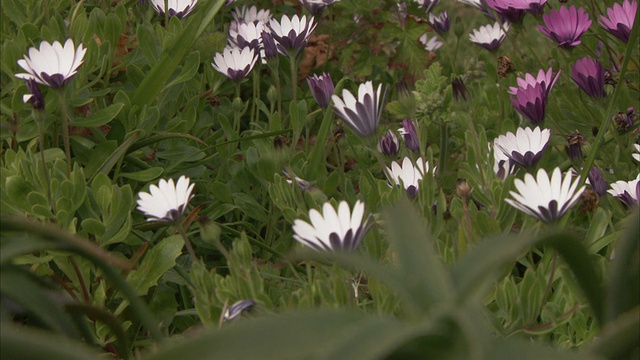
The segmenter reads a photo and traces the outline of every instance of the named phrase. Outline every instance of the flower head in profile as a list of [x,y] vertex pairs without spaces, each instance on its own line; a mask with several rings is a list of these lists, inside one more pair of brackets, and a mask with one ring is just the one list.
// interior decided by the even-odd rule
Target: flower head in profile
[[450,27],[450,19],[447,11],[444,11],[436,16],[432,13],[429,14],[428,21],[431,26],[437,33],[441,35],[447,33]]
[[[161,15],[167,13],[169,17],[175,16],[180,19],[181,19],[190,13],[194,8],[198,0],[156,0],[151,0],[151,3],[154,9]],[[165,1],[167,2],[168,12],[165,8]]]
[[545,116],[547,99],[551,90],[558,78],[560,71],[553,76],[551,67],[546,72],[541,69],[538,73],[537,77],[527,73],[524,78],[517,78],[518,87],[510,87],[509,94],[516,95],[509,98],[516,110],[533,124],[537,124],[543,121]]
[[334,85],[331,77],[329,73],[324,73],[321,75],[317,75],[315,74],[307,78],[307,82],[311,91],[312,95],[316,101],[321,107],[325,109],[328,107],[330,99],[334,92]]
[[579,178],[572,182],[573,175],[569,172],[563,177],[560,168],[555,168],[552,173],[551,179],[544,169],[539,169],[535,178],[529,173],[525,174],[524,181],[516,178],[515,185],[518,192],[509,191],[513,199],[505,199],[506,202],[525,213],[535,217],[544,222],[552,222],[562,217],[579,199],[585,187],[578,188]]
[[514,163],[510,161],[510,159],[497,145],[498,139],[496,138],[493,142],[488,144],[489,150],[493,150],[493,168],[496,175],[499,180],[504,180],[513,172],[515,168]]
[[234,20],[232,21],[238,24],[243,23],[261,23],[266,26],[270,22],[271,18],[270,10],[266,9],[259,9],[255,6],[248,7],[244,4],[242,8],[235,8],[231,13]]
[[137,209],[143,212],[148,217],[148,221],[159,221],[172,222],[178,220],[183,214],[192,196],[192,192],[195,184],[190,184],[190,179],[182,175],[174,185],[173,179],[167,180],[161,179],[157,185],[151,185],[148,192],[140,192],[137,202],[138,206]]
[[635,180],[627,181],[622,180],[614,183],[610,184],[611,189],[608,190],[608,193],[615,197],[619,199],[624,203],[629,206],[638,206],[640,199],[640,173]]
[[24,73],[15,74],[16,77],[27,80],[32,79],[41,84],[54,88],[60,88],[67,84],[73,75],[75,75],[79,66],[83,63],[83,58],[86,52],[86,48],[81,44],[76,48],[72,39],[68,39],[63,46],[60,42],[56,41],[52,44],[45,41],[40,43],[39,49],[33,48],[29,48],[29,55],[17,61],[18,65],[28,72]]
[[403,126],[397,131],[402,135],[406,148],[414,152],[420,152],[420,144],[419,139],[416,128],[414,123],[408,119],[404,119],[402,122]]
[[593,98],[604,97],[606,96],[605,86],[605,71],[602,65],[596,60],[585,56],[584,58],[577,60],[575,64],[571,67],[573,81],[588,95]]
[[415,198],[418,193],[419,187],[424,175],[429,171],[429,163],[422,160],[421,157],[417,159],[414,165],[409,157],[405,157],[401,164],[395,161],[391,163],[391,167],[387,167],[385,173],[391,185],[395,185],[403,187],[406,191],[408,196],[411,198]]
[[396,154],[399,150],[399,142],[397,137],[394,131],[388,130],[380,139],[378,145],[378,151],[382,153],[387,156]]
[[351,252],[356,250],[361,241],[372,226],[369,222],[370,216],[364,219],[365,208],[364,203],[358,200],[351,211],[347,202],[343,201],[340,202],[337,209],[328,202],[324,203],[321,213],[315,209],[310,210],[309,215],[310,223],[299,219],[295,220],[293,225],[294,237],[297,241],[317,251],[340,251]]
[[474,29],[472,33],[469,36],[470,41],[490,51],[494,51],[498,49],[501,45],[506,37],[506,34],[510,26],[508,22],[501,24],[497,22],[493,25],[489,25],[481,26],[478,30]]
[[544,26],[538,24],[538,29],[546,36],[557,43],[561,47],[568,48],[576,46],[582,42],[579,39],[588,29],[592,23],[588,15],[582,7],[577,9],[572,5],[571,7],[561,6],[559,10],[552,9],[549,14],[543,15]]
[[275,19],[272,19],[269,24],[273,38],[275,41],[279,53],[285,56],[289,56],[288,52],[295,50],[296,54],[300,54],[306,45],[311,34],[317,25],[314,21],[313,16],[309,19],[305,16],[298,17],[298,14],[290,18],[284,14],[279,22]]
[[223,321],[230,321],[235,319],[239,317],[242,313],[247,311],[251,311],[251,310],[255,304],[254,300],[248,299],[240,300],[236,302],[226,309],[223,314]]
[[331,96],[334,104],[334,111],[350,128],[360,136],[364,137],[375,133],[378,127],[383,110],[386,91],[382,89],[382,84],[377,85],[379,86],[375,90],[372,81],[367,81],[359,86],[357,99],[349,90],[343,88],[342,97],[335,95]]
[[327,6],[339,1],[340,0],[298,0],[300,4],[304,6],[313,16],[320,16]]
[[625,0],[622,4],[616,3],[610,8],[606,8],[607,16],[601,15],[599,23],[602,28],[626,43],[628,42],[630,34],[634,24],[638,5],[637,0]]
[[248,23],[239,23],[236,27],[229,30],[229,36],[228,40],[232,47],[236,47],[242,49],[246,47],[249,47],[258,53],[261,48],[261,39],[262,33],[265,29],[265,25],[259,22],[250,22]]
[[428,52],[433,52],[439,49],[444,44],[443,42],[439,40],[437,36],[428,37],[428,33],[424,33],[419,39],[420,43],[424,46],[425,50],[430,51]]
[[230,79],[235,80],[240,80],[246,77],[253,67],[257,60],[256,52],[248,46],[242,49],[234,47],[226,47],[222,53],[216,53],[212,65],[216,70]]
[[486,4],[491,8],[496,11],[501,18],[511,23],[516,24],[521,23],[523,18],[527,13],[526,9],[523,5],[522,1],[518,0],[486,0]]
[[494,145],[506,155],[514,164],[518,164],[524,167],[534,166],[540,159],[543,155],[550,138],[550,129],[541,130],[538,126],[534,129],[526,128],[518,128],[515,134],[510,132],[500,136],[494,140]]

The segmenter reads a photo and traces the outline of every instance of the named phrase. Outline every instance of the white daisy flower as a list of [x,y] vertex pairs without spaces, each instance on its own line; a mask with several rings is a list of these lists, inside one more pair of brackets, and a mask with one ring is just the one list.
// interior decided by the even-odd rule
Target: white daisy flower
[[334,104],[334,111],[348,126],[360,136],[364,137],[376,133],[382,113],[386,96],[386,90],[382,91],[382,84],[378,85],[377,89],[374,89],[372,81],[368,81],[359,85],[358,94],[358,100],[348,89],[343,89],[342,94],[342,98],[337,95],[332,95],[332,100]]
[[619,198],[623,202],[629,206],[638,206],[640,199],[640,173],[635,180],[627,181],[622,180],[614,183],[610,184],[611,190],[610,188],[607,192],[613,196]]
[[248,23],[241,23],[234,29],[230,29],[228,39],[231,46],[241,48],[249,47],[257,51],[259,51],[262,46],[261,41],[262,33],[265,29],[265,25],[259,22],[252,22]]
[[283,15],[279,23],[276,19],[272,19],[269,24],[274,41],[275,40],[278,51],[281,55],[288,56],[288,50],[296,50],[298,54],[306,47],[309,37],[317,25],[312,17],[308,19],[304,16],[299,17],[295,15],[291,18],[285,15]]
[[[493,146],[493,160],[494,158],[493,167],[494,171],[499,179],[504,180],[508,177],[507,176],[513,172],[514,168],[515,167],[511,166],[509,157],[496,146],[497,139],[494,139]],[[492,143],[488,143],[490,152],[493,144]]]
[[636,153],[632,154],[632,156],[636,161],[640,162],[640,144],[633,144],[634,148]]
[[230,321],[235,319],[239,317],[243,312],[251,310],[255,304],[254,300],[248,299],[244,299],[246,300],[241,300],[236,302],[232,305],[224,310],[223,315],[223,321]]
[[[181,19],[190,13],[194,8],[198,0],[151,0],[152,7],[161,15],[163,15],[167,12],[169,17],[175,16]],[[165,8],[165,1],[167,2],[168,12]]]
[[175,185],[173,179],[167,180],[161,179],[158,185],[151,185],[149,189],[149,193],[140,191],[137,209],[143,212],[148,217],[148,221],[165,221],[170,222],[175,221],[182,216],[192,196],[191,194],[195,185],[190,183],[190,178],[181,176]]
[[68,39],[63,47],[60,42],[55,41],[52,45],[45,41],[40,43],[39,49],[33,48],[29,48],[29,55],[17,61],[18,65],[29,73],[23,73],[15,74],[16,77],[27,80],[32,79],[41,84],[46,85],[52,88],[59,88],[67,84],[71,77],[76,74],[78,68],[83,62],[83,58],[86,52],[86,48],[81,44],[76,48],[72,39]]
[[500,135],[497,139],[494,140],[494,145],[506,155],[512,161],[524,167],[529,167],[535,165],[543,155],[550,138],[550,129],[541,130],[538,126],[534,129],[526,128],[518,128],[515,134],[510,132],[504,135]]
[[516,178],[515,185],[519,192],[509,191],[513,199],[505,199],[506,202],[518,209],[545,222],[551,222],[560,218],[577,202],[585,187],[577,188],[580,181],[579,177],[572,183],[573,175],[569,172],[563,177],[560,168],[555,168],[550,179],[547,173],[544,169],[539,169],[536,180],[530,173],[525,174],[524,181]]
[[215,69],[227,77],[233,80],[240,80],[246,77],[256,63],[257,59],[256,53],[249,46],[242,49],[234,47],[226,47],[222,53],[216,53],[212,65]]
[[428,33],[424,33],[419,39],[420,43],[424,46],[425,50],[430,51],[428,52],[433,52],[441,48],[444,43],[440,41],[439,41],[438,37],[434,35],[430,38],[428,38]]
[[258,10],[256,6],[247,7],[245,4],[241,9],[235,8],[231,13],[236,23],[252,23],[259,22],[263,24],[263,25],[267,25],[271,19],[271,15],[270,10],[266,9],[262,9]]
[[314,209],[310,210],[309,215],[310,223],[299,219],[295,220],[293,225],[294,237],[297,241],[318,251],[345,251],[349,252],[353,251],[357,248],[364,236],[372,226],[369,222],[370,216],[363,220],[365,208],[364,203],[358,200],[353,208],[353,212],[350,211],[349,206],[345,201],[340,202],[337,210],[328,202],[324,203],[322,215],[319,211]]
[[391,163],[391,167],[386,167],[385,173],[391,185],[395,185],[404,187],[409,197],[414,198],[417,196],[419,188],[419,184],[422,180],[424,175],[429,171],[429,163],[423,160],[421,157],[417,159],[415,165],[411,161],[410,157],[405,157],[402,162],[402,165],[395,161]]
[[510,27],[508,22],[503,23],[502,26],[498,21],[492,25],[488,25],[482,26],[478,29],[474,29],[469,36],[470,41],[475,43],[490,51],[494,51],[498,49],[503,42]]

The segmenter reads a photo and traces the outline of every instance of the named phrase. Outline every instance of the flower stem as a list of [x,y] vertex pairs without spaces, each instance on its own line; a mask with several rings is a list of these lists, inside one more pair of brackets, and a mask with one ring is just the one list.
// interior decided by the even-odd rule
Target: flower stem
[[186,246],[189,255],[194,263],[198,261],[198,260],[191,244],[190,240],[189,240],[185,231],[181,223],[179,222],[175,224],[177,225],[176,226],[185,243],[185,248]]
[[69,116],[68,107],[66,99],[66,90],[59,91],[60,99],[60,108],[62,123],[63,140],[66,158],[67,168],[67,176],[70,176],[71,168],[70,140],[69,133]]
[[445,175],[447,152],[447,147],[449,131],[446,121],[445,123],[441,118],[440,133],[440,150],[438,167],[437,171],[441,180]]
[[33,109],[32,112],[34,118],[38,126],[39,134],[39,146],[41,158],[42,166],[45,178],[45,185],[48,196],[49,202],[52,208],[55,207],[50,187],[51,182],[49,172],[47,167],[44,153],[45,149],[45,113],[41,110],[37,110]]

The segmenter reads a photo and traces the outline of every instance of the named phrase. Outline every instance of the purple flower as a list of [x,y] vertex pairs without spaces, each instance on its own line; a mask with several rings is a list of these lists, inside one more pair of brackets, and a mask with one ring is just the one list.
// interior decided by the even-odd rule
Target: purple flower
[[244,299],[246,300],[241,300],[236,302],[224,311],[223,317],[223,321],[230,321],[235,319],[239,317],[242,312],[249,311],[252,309],[255,304],[254,300],[248,299]]
[[607,192],[608,183],[605,181],[601,172],[597,167],[592,167],[588,174],[588,180],[592,188],[599,196],[604,196]]
[[326,73],[319,76],[315,74],[307,78],[307,82],[311,91],[312,95],[316,101],[322,108],[326,109],[332,96],[334,92],[334,85],[330,75]]
[[34,110],[43,110],[45,107],[45,103],[44,98],[35,79],[26,79],[26,83],[29,90],[29,94],[25,94],[23,97],[23,102],[30,102]]
[[524,16],[527,12],[521,7],[513,6],[523,1],[517,0],[486,0],[487,5],[497,12],[501,18],[510,22],[514,24],[521,23]]
[[278,52],[285,56],[289,56],[288,51],[292,50],[296,50],[296,55],[300,54],[303,49],[307,44],[310,35],[316,27],[316,25],[312,16],[308,21],[306,16],[299,17],[295,14],[291,19],[284,14],[279,22],[273,18],[269,24],[274,41],[275,40]]
[[300,4],[304,6],[313,16],[320,16],[327,6],[339,1],[340,0],[298,0]]
[[450,27],[450,20],[447,11],[444,11],[438,15],[435,15],[431,13],[429,15],[428,21],[431,26],[438,34],[442,35],[448,32]]
[[402,120],[403,127],[399,129],[399,131],[403,138],[406,147],[410,150],[414,152],[420,152],[420,146],[419,139],[414,123],[407,119]]
[[538,25],[539,30],[545,35],[557,43],[559,46],[567,48],[577,46],[582,42],[579,39],[588,29],[592,23],[588,15],[582,7],[576,10],[576,7],[572,5],[569,9],[565,6],[560,7],[559,11],[552,9],[548,15],[543,15],[543,20],[546,26]]
[[577,85],[588,95],[593,98],[604,97],[606,96],[604,85],[605,85],[605,71],[601,64],[598,61],[585,56],[584,58],[577,60],[572,69],[572,78]]
[[510,87],[509,93],[516,96],[510,99],[516,110],[523,116],[530,120],[533,124],[537,124],[543,121],[545,116],[546,102],[550,92],[558,78],[560,71],[553,77],[552,68],[550,68],[545,72],[542,68],[538,73],[537,77],[527,73],[524,78],[517,78],[518,87]]
[[622,5],[615,3],[612,8],[606,8],[608,18],[601,14],[599,22],[600,26],[610,33],[626,43],[628,42],[631,31],[633,27],[638,5],[636,0],[631,1],[625,0]]
[[272,35],[268,30],[264,30],[261,35],[262,46],[264,51],[264,59],[267,60],[275,59],[278,55],[278,49],[275,41]]
[[378,144],[378,151],[382,153],[387,156],[396,154],[399,150],[399,142],[397,137],[394,131],[388,130],[386,134],[381,137]]

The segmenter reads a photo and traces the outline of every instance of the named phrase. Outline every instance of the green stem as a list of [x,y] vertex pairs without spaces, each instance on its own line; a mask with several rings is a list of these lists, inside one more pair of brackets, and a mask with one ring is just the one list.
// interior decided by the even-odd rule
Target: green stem
[[449,130],[446,122],[441,119],[440,132],[440,150],[438,167],[437,171],[441,180],[445,174],[446,164],[447,150],[448,136]]
[[[49,202],[53,210],[55,206],[52,195],[50,187],[50,175],[46,163],[44,151],[45,151],[45,124],[44,111],[32,109],[32,113],[34,118],[38,126],[39,134],[39,142],[40,156],[43,170],[45,178],[45,185],[48,196]],[[54,211],[55,214],[55,208]]]
[[296,103],[297,99],[297,69],[296,54],[292,51],[290,51],[289,54],[290,64],[292,91],[292,102]]
[[66,91],[63,90],[59,92],[60,98],[60,108],[62,123],[63,140],[66,158],[67,166],[67,176],[70,177],[71,167],[70,140],[69,133],[69,114],[67,106],[66,95]]
[[176,225],[176,229],[177,228],[185,243],[185,248],[186,246],[189,255],[194,263],[198,261],[198,260],[192,246],[190,241],[181,223],[177,221]]

